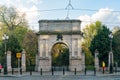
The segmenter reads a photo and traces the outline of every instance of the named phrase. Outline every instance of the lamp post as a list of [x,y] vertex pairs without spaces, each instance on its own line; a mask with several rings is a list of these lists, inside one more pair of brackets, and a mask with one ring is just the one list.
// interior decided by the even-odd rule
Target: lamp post
[[113,73],[113,58],[112,45],[112,41],[113,37],[112,32],[109,36],[110,40],[110,46],[109,59],[109,72],[112,73]]
[[2,38],[4,40],[5,48],[5,61],[4,70],[4,74],[8,74],[7,69],[7,53],[6,50],[7,52],[6,47],[6,40],[9,39],[9,36],[5,35],[7,34],[5,33]]

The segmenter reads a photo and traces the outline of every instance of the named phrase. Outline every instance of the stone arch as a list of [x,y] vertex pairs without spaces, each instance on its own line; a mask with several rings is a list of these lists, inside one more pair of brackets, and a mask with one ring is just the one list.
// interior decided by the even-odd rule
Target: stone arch
[[70,44],[65,41],[55,41],[51,43],[48,50],[49,50],[49,55],[51,52],[51,50],[53,46],[57,43],[63,43],[67,45],[69,49],[69,52],[73,51],[72,50],[72,46],[71,48]]
[[75,67],[77,70],[78,71],[82,71],[83,69],[82,64],[83,60],[81,56],[82,54],[81,44],[80,44],[81,42],[82,34],[80,30],[80,26],[81,22],[80,20],[40,20],[39,23],[39,32],[37,33],[38,37],[38,53],[36,57],[36,70],[39,71],[40,71],[42,67],[43,71],[50,71],[51,69],[51,50],[54,44],[61,42],[66,44],[68,46],[69,50],[69,64],[70,62],[69,69],[70,71],[74,71]]
[[[53,69],[58,71],[63,69],[64,67],[65,70],[69,70],[70,60],[70,50],[67,44],[66,45],[63,41],[59,41],[56,43],[53,44],[55,45],[52,45],[50,54],[51,58],[51,66]],[[54,49],[57,45],[62,46],[60,47],[62,48],[58,48]],[[63,45],[65,48],[63,50]],[[56,57],[54,56],[57,55]],[[66,50],[65,51],[65,49],[66,49]],[[56,52],[57,52],[57,53],[56,54]],[[55,61],[54,62],[54,60],[55,60]],[[62,45],[61,45],[61,44],[62,44]]]

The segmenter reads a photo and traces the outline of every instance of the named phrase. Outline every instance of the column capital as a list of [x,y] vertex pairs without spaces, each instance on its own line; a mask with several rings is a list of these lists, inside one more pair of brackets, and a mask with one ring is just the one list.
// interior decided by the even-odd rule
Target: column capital
[[22,54],[25,54],[26,52],[24,48],[22,51]]
[[7,54],[11,54],[11,51],[7,51]]

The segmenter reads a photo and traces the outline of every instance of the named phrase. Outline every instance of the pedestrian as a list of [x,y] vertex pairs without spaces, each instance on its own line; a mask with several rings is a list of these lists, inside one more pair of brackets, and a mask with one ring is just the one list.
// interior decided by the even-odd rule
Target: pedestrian
[[103,73],[104,75],[105,67],[105,62],[103,60],[102,65]]
[[0,66],[0,72],[1,74],[2,67],[1,63]]

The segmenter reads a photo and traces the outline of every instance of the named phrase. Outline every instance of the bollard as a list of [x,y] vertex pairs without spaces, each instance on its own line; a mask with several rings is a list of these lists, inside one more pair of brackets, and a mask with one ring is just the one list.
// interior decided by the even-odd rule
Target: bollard
[[115,64],[115,73],[117,73],[117,61]]
[[76,67],[75,69],[75,73],[74,73],[76,76]]
[[65,75],[65,71],[63,67],[63,75]]
[[52,67],[52,77],[54,74],[54,69]]
[[96,68],[94,68],[94,76],[96,76]]
[[115,65],[115,73],[117,73],[117,67]]
[[12,67],[12,76],[14,73],[14,69]]
[[41,77],[42,75],[42,67],[40,71]]
[[32,74],[32,70],[30,68],[30,77]]
[[86,67],[85,69],[85,76],[86,74]]
[[110,65],[110,74],[114,73],[113,72],[113,67],[111,63]]
[[20,68],[20,75],[22,75],[22,68]]

